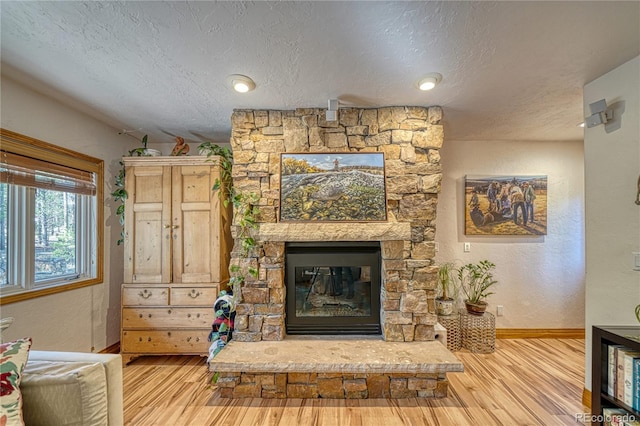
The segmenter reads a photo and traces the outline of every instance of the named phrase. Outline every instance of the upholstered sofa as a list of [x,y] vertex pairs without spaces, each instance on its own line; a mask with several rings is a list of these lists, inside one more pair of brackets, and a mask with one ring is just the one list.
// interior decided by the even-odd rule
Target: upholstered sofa
[[123,389],[122,360],[121,355],[69,352],[39,351],[31,350],[29,355],[20,386],[23,399],[23,416],[26,424],[51,425],[106,425],[110,426],[123,425]]

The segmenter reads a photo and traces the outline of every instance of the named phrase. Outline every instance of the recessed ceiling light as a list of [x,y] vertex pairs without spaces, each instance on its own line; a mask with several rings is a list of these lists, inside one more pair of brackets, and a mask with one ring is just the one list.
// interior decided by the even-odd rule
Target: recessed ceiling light
[[245,93],[254,90],[256,86],[255,82],[251,78],[244,75],[236,74],[228,76],[228,80],[230,81],[232,88],[236,91],[240,93]]
[[442,79],[442,75],[438,73],[429,73],[419,81],[418,80],[417,86],[419,89],[425,91],[433,89]]

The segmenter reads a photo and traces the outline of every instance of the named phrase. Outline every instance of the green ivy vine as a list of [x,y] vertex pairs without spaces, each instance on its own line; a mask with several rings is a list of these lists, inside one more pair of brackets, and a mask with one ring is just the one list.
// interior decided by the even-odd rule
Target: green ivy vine
[[[232,204],[238,229],[237,238],[240,242],[243,256],[248,257],[257,247],[257,243],[251,232],[258,228],[259,209],[257,205],[259,199],[258,195],[252,192],[248,193],[237,192],[234,188],[232,178],[233,156],[230,149],[211,142],[204,142],[197,147],[200,153],[206,153],[206,157],[218,156],[220,160],[221,174],[220,179],[216,180],[212,189],[217,192],[223,201],[225,208]],[[232,265],[229,269],[231,276],[229,284],[235,295],[244,279],[241,268],[237,265]],[[258,273],[257,268],[249,267],[247,272],[256,278]]]
[[[240,243],[242,256],[246,258],[255,253],[258,244],[252,235],[252,231],[258,228],[259,209],[257,205],[259,199],[258,194],[237,192],[233,186],[232,173],[233,159],[231,149],[222,147],[210,142],[205,142],[198,146],[199,154],[204,154],[208,157],[218,156],[221,170],[219,179],[215,181],[212,190],[217,191],[225,207],[232,205],[236,228],[236,238]],[[209,339],[212,343],[209,359],[215,356],[225,345],[231,337],[232,330],[225,325],[225,321],[235,317],[235,311],[232,315],[227,309],[220,309],[215,312],[216,320],[221,325],[211,333]],[[232,264],[229,268],[230,275],[229,284],[231,295],[235,302],[234,308],[240,299],[241,287],[245,280],[245,272],[254,277],[258,276],[257,268],[250,266],[244,268],[238,264]],[[211,380],[214,385],[219,379],[219,372],[214,372]],[[223,297],[228,294],[224,290],[219,294]]]
[[[125,167],[124,162],[120,159],[119,164],[120,168],[114,179],[115,190],[111,194],[115,202],[119,204],[116,210],[116,215],[122,228],[124,225],[125,201],[128,197],[128,194],[125,188]],[[128,156],[150,156],[146,152],[147,147],[148,135],[144,135],[141,140],[142,147],[134,148],[128,152]],[[117,242],[117,245],[121,245],[124,241],[124,228],[120,232],[120,237]]]

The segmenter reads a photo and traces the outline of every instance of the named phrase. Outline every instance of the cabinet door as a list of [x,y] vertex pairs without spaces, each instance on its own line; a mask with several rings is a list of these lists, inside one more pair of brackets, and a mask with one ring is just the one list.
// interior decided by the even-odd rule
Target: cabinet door
[[219,252],[220,248],[220,224],[219,218],[220,200],[216,192],[211,189],[219,175],[217,169],[210,165],[187,165],[172,167],[172,226],[173,256],[173,283],[203,283],[220,282]]
[[125,202],[125,235],[124,242],[125,258],[124,283],[170,283],[171,269],[170,253],[171,249],[171,167],[163,166],[136,166],[126,168],[126,185],[128,196]]

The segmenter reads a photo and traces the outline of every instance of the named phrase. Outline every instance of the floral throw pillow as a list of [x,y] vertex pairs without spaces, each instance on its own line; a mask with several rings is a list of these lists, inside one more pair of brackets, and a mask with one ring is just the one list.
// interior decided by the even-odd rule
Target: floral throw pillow
[[32,342],[31,338],[24,338],[11,342],[0,344],[0,425],[24,425],[22,413],[22,399],[19,387],[23,371],[28,359],[28,355]]

